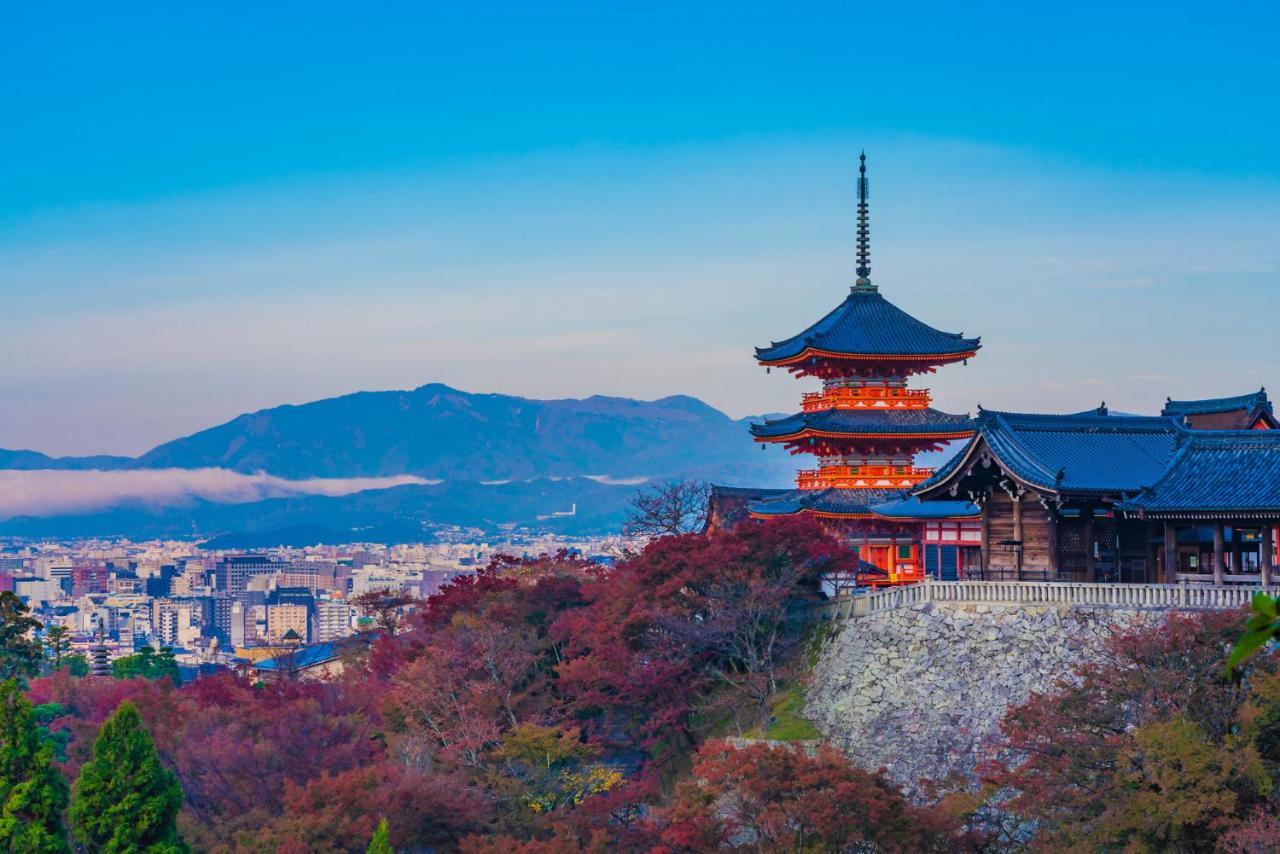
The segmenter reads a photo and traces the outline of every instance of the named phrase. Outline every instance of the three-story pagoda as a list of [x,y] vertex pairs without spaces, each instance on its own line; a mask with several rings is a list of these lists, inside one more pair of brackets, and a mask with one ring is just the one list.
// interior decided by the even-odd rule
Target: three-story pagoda
[[968,414],[951,414],[932,408],[929,389],[908,387],[908,379],[975,356],[981,339],[936,330],[888,302],[871,280],[865,153],[859,158],[857,278],[845,300],[826,316],[797,335],[757,350],[756,357],[761,366],[784,368],[796,376],[820,378],[822,390],[803,394],[800,413],[751,426],[756,442],[781,444],[793,453],[816,456],[816,467],[798,472],[797,489],[749,503],[748,510],[756,518],[803,513],[819,517],[857,547],[869,571],[863,583],[894,584],[921,580],[926,572],[922,544],[926,521],[957,520],[975,517],[978,510],[964,502],[922,504],[905,493],[932,475],[934,470],[915,465],[917,455],[974,434]]

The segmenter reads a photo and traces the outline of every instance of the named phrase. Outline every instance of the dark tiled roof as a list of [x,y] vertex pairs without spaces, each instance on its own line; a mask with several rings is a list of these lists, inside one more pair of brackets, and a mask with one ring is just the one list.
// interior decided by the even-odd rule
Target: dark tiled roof
[[901,501],[906,494],[899,490],[829,489],[819,490],[790,490],[779,496],[749,503],[750,513],[765,516],[794,514],[804,511],[844,515],[873,515],[873,506],[893,501]]
[[1230,397],[1196,400],[1185,400],[1177,401],[1168,399],[1162,411],[1162,415],[1188,415],[1230,412],[1239,410],[1250,411],[1259,408],[1269,413],[1273,412],[1272,407],[1264,388],[1254,393]]
[[979,508],[966,501],[941,501],[923,502],[900,490],[831,489],[821,490],[788,490],[779,495],[751,502],[748,506],[751,513],[762,516],[789,515],[805,511],[828,514],[866,516],[874,516],[890,520],[915,520],[976,517],[981,514]]
[[806,429],[830,433],[859,434],[908,434],[957,433],[971,431],[974,424],[967,414],[957,415],[929,408],[912,410],[873,410],[867,411],[834,409],[807,413],[798,413],[782,419],[751,425],[751,434],[758,438],[777,438],[799,433]]
[[958,334],[942,332],[923,323],[895,306],[872,288],[855,288],[837,308],[800,334],[764,348],[757,348],[757,358],[763,362],[775,362],[798,356],[808,348],[843,354],[872,355],[942,355],[971,352],[980,348],[980,338],[965,338]]
[[1104,408],[1095,411],[1065,415],[1050,415],[981,411],[976,421],[977,434],[966,448],[936,472],[934,476],[913,491],[919,495],[941,486],[972,454],[978,443],[984,443],[1007,471],[1031,486],[1053,492],[1130,493],[1154,482],[1165,469],[1175,450],[1182,430],[1174,417],[1112,415]]
[[747,488],[713,485],[709,499],[707,529],[729,529],[749,518],[748,506],[751,502],[783,495],[793,491],[787,489]]
[[1180,512],[1263,514],[1271,513],[1280,518],[1280,431],[1207,431],[1185,430],[1181,446],[1161,477],[1135,497],[1118,505],[1126,511],[1176,514]]
[[954,518],[974,518],[981,515],[981,508],[967,501],[957,500],[953,501],[943,500],[923,502],[918,497],[909,497],[877,505],[872,508],[875,515],[888,519],[915,519],[924,520]]

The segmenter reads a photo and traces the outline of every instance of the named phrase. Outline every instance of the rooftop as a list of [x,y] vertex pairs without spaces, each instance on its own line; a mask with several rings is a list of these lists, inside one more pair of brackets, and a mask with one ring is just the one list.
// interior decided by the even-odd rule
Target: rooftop
[[975,424],[977,433],[968,446],[914,491],[918,495],[940,494],[939,488],[973,461],[985,447],[1015,479],[1030,487],[1047,492],[1130,493],[1154,482],[1167,466],[1185,429],[1173,417],[1112,414],[1104,407],[1086,412],[1062,415],[1018,413],[981,410]]
[[1272,406],[1264,388],[1253,393],[1228,397],[1193,400],[1167,400],[1161,415],[1172,415],[1212,414],[1244,410],[1249,411],[1259,408],[1272,412]]
[[1273,516],[1280,512],[1280,431],[1197,431],[1184,429],[1183,441],[1161,476],[1148,487],[1118,506],[1125,511],[1159,515],[1204,514],[1268,514]]
[[950,414],[932,408],[891,410],[855,410],[833,409],[793,414],[784,418],[751,425],[750,429],[753,436],[759,439],[771,439],[798,435],[805,431],[856,436],[897,435],[967,435],[973,431],[973,422],[967,414]]
[[916,319],[888,301],[872,286],[855,286],[841,304],[816,323],[797,335],[764,348],[757,348],[757,359],[764,364],[785,363],[812,351],[818,354],[870,357],[883,356],[902,356],[915,358],[931,356],[961,356],[971,354],[980,347],[980,338],[966,338],[959,334],[942,332]]

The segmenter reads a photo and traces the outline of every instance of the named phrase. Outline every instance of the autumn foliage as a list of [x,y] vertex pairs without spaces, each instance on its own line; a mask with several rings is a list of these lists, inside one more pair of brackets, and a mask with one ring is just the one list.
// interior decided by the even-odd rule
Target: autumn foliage
[[802,646],[820,573],[850,569],[851,554],[808,521],[745,525],[734,532],[664,537],[612,569],[563,555],[535,560],[500,559],[481,572],[459,578],[414,610],[394,602],[364,657],[331,681],[251,683],[227,674],[176,687],[169,679],[72,677],[66,669],[32,681],[27,696],[50,731],[68,781],[89,761],[102,724],[126,699],[136,708],[164,767],[176,774],[184,794],[177,830],[194,851],[361,852],[376,836],[394,850],[457,850],[506,854],[593,851],[684,852],[741,849],[763,851],[1165,850],[1246,852],[1280,850],[1276,781],[1280,781],[1280,679],[1269,656],[1255,658],[1231,682],[1222,678],[1224,659],[1239,628],[1239,615],[1178,616],[1115,637],[1103,654],[1007,715],[997,762],[941,798],[910,799],[883,774],[859,769],[831,748],[798,749],[730,738],[769,728],[772,695],[803,680]]

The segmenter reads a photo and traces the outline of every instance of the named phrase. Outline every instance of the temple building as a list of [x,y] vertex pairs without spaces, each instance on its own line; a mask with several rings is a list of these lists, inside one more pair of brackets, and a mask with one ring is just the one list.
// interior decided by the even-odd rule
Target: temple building
[[975,436],[963,450],[914,491],[925,504],[966,499],[980,507],[980,562],[964,572],[972,579],[1150,583],[1272,583],[1277,526],[1280,522],[1280,434],[1266,393],[1197,401],[1169,401],[1160,417],[1113,414],[1106,408],[1065,415],[979,411]]
[[966,500],[923,503],[909,496],[909,490],[932,477],[935,471],[916,465],[917,455],[972,436],[974,427],[968,414],[951,414],[932,407],[929,389],[908,387],[910,379],[975,356],[981,340],[932,328],[889,302],[871,281],[867,177],[864,153],[860,158],[858,190],[857,278],[844,302],[798,335],[756,350],[757,361],[768,369],[781,368],[797,377],[820,379],[822,389],[804,394],[797,414],[751,426],[754,441],[781,445],[793,453],[814,456],[816,466],[799,471],[794,490],[717,490],[711,514],[732,515],[725,507],[743,507],[753,519],[802,514],[815,516],[857,548],[866,569],[861,584],[897,584],[922,580],[928,571],[952,578],[963,572],[964,560],[977,561],[979,509]]

